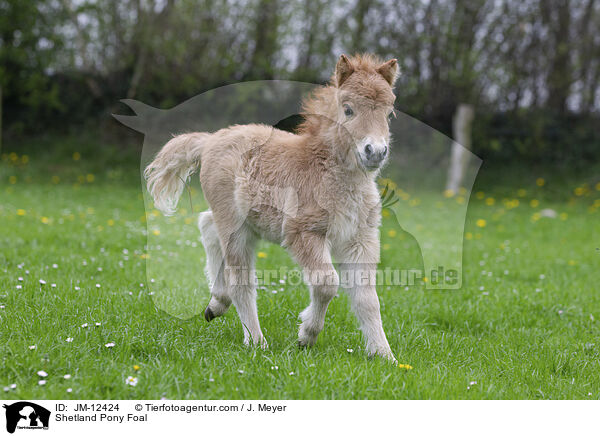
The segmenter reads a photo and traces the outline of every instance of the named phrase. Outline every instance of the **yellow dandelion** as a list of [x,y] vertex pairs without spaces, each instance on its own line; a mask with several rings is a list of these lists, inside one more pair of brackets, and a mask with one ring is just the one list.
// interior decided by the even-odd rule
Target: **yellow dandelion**
[[133,365],[133,367],[134,371],[138,371],[140,370],[140,366],[136,364],[137,365]]
[[476,225],[481,228],[485,227],[487,223],[485,219],[479,219],[476,221]]
[[144,223],[147,221],[145,214],[144,216],[141,216],[140,219],[141,222]]
[[382,247],[384,251],[386,251],[390,249],[391,247],[391,245],[387,243],[384,243]]
[[600,182],[599,182],[595,185],[595,189],[598,191],[600,191]]
[[9,179],[9,183],[12,184],[16,184],[17,180],[17,177],[15,176],[10,176]]
[[160,235],[160,231],[159,229],[155,229],[152,231],[153,235],[158,235],[156,236]]
[[20,216],[24,216],[26,215],[26,211],[23,209],[18,209],[17,211],[17,215]]
[[473,238],[473,234],[470,232],[466,232],[465,237],[465,239],[470,240]]
[[143,259],[148,259],[150,257],[147,253],[143,253],[144,254],[140,255],[140,258]]
[[400,364],[400,362],[397,366],[399,367],[397,368],[408,370],[412,370],[413,368],[414,367],[408,364]]
[[455,193],[453,190],[449,189],[448,189],[444,191],[444,197],[449,198],[450,198],[454,197]]
[[100,225],[98,227],[97,225],[97,230],[98,232],[102,232],[104,229],[104,227]]
[[264,251],[259,251],[257,254],[258,257],[261,258],[267,258],[267,253],[263,252]]
[[388,236],[393,238],[393,236],[394,238],[397,234],[396,230],[392,229],[388,231]]
[[96,177],[92,174],[87,174],[86,176],[86,180],[89,184],[90,183],[94,182],[95,178]]
[[476,194],[476,198],[480,200],[484,198],[485,196],[484,192],[480,191],[479,190]]
[[21,158],[21,162],[24,164],[27,164],[29,161],[29,157],[27,155],[23,155]]
[[465,198],[461,196],[459,196],[456,198],[456,202],[459,204],[464,204],[465,202]]
[[72,159],[75,161],[77,161],[81,159],[81,154],[78,152],[74,152],[72,156]]
[[531,220],[534,222],[538,221],[541,217],[541,214],[536,212],[532,215]]
[[536,185],[540,187],[544,186],[546,182],[544,178],[537,178],[536,181]]
[[384,209],[382,212],[382,216],[385,218],[386,218],[390,217],[390,213],[388,209]]
[[155,216],[159,216],[160,214],[161,213],[157,210],[155,208],[152,212],[152,215]]
[[190,217],[186,218],[185,218],[184,222],[189,225],[190,224],[193,222],[193,219]]
[[582,196],[585,192],[585,188],[581,187],[578,187],[574,190],[574,194],[577,196]]
[[533,208],[535,208],[539,206],[539,201],[536,199],[532,199],[530,202],[530,206]]
[[525,197],[527,192],[525,191],[527,190],[520,188],[517,192],[517,196],[521,197]]
[[109,219],[107,222],[108,225],[110,226],[114,226],[115,222],[113,219]]
[[486,197],[485,204],[489,206],[493,206],[495,203],[495,199],[491,197],[488,197],[487,199]]
[[464,187],[460,187],[459,190],[460,195],[465,196],[467,192],[467,191]]
[[41,222],[44,224],[48,224],[50,220],[49,219],[49,218],[44,216],[42,217],[41,218]]
[[576,265],[577,262],[576,261],[571,259],[571,260],[568,261],[568,265],[572,266]]
[[423,280],[423,282],[428,282],[428,278],[426,277],[424,277]]
[[14,152],[13,152],[9,154],[9,159],[14,162],[18,160],[18,155]]
[[87,214],[91,215],[95,213],[94,208],[90,207],[89,206],[86,210]]

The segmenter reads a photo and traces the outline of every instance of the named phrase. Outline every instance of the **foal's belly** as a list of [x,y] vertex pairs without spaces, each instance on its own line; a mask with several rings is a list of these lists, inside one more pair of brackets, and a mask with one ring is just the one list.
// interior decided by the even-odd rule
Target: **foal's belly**
[[262,207],[251,208],[247,217],[247,223],[257,235],[264,239],[280,245],[283,239],[282,230],[282,216],[276,209],[269,206],[264,206]]

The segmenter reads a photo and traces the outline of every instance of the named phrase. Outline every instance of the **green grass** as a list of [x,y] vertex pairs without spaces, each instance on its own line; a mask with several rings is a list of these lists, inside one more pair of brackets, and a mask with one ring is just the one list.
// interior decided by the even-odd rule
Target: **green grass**
[[[208,325],[200,315],[181,320],[170,312],[188,316],[204,306],[208,294],[203,283],[203,248],[191,246],[199,238],[193,223],[179,236],[192,242],[155,248],[173,239],[168,226],[150,220],[150,253],[146,255],[146,229],[144,204],[136,164],[99,161],[88,152],[75,161],[67,151],[53,162],[51,152],[31,154],[27,163],[5,152],[0,165],[0,398],[26,398],[133,399],[137,398],[210,399],[536,399],[600,398],[600,328],[600,266],[597,181],[581,174],[564,178],[549,169],[516,177],[483,169],[474,192],[484,191],[484,198],[472,197],[468,211],[464,243],[463,288],[455,291],[430,291],[421,286],[380,288],[379,292],[385,331],[399,363],[411,364],[412,370],[399,369],[379,359],[368,359],[345,293],[331,303],[325,327],[313,349],[296,348],[297,314],[309,303],[306,287],[273,285],[259,291],[258,304],[262,327],[270,346],[268,351],[242,346],[242,331],[235,309]],[[383,267],[419,267],[420,254],[415,240],[391,219],[385,219],[382,231]],[[259,248],[267,256],[258,260],[260,268],[294,267],[283,249],[264,243]],[[179,288],[171,295],[161,290],[162,276],[153,284],[146,278],[146,261],[149,278],[163,271],[166,283]],[[534,215],[546,207],[564,215],[552,219]],[[46,385],[38,386],[38,370],[47,371]],[[124,383],[127,376],[136,376],[139,381],[135,388]],[[574,189],[587,182],[589,186],[575,196]],[[540,174],[546,179],[543,187],[535,185]],[[511,208],[504,200],[519,200],[519,205]],[[1,388],[15,383],[17,388],[4,393]],[[195,198],[194,209],[200,210],[203,203]],[[190,221],[190,212],[177,219]],[[477,226],[477,220],[485,220],[485,227]],[[156,258],[161,251],[173,255]],[[400,201],[395,210],[408,206]],[[532,198],[541,204],[531,207]]]

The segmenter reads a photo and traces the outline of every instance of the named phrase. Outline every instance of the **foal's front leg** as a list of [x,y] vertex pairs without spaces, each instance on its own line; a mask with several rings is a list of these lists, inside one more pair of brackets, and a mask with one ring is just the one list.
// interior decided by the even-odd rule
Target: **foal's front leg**
[[300,346],[312,346],[316,341],[318,335],[323,328],[326,313],[329,303],[336,296],[339,283],[339,277],[331,261],[331,257],[324,236],[305,231],[296,237],[289,247],[292,254],[303,269],[304,279],[310,290],[311,301],[308,307],[300,313],[301,324],[299,330],[298,342]]
[[339,269],[345,283],[344,287],[350,297],[352,309],[355,313],[366,340],[367,351],[370,356],[377,355],[396,362],[383,329],[380,311],[380,305],[375,286],[376,271],[379,254],[379,241],[376,232],[369,232],[360,240],[354,241],[345,245],[335,252],[336,259],[340,262]]

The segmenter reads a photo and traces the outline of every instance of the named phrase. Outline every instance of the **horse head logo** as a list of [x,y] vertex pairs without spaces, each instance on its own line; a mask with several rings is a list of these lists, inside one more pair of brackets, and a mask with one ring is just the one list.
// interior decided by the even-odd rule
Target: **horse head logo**
[[17,402],[10,405],[2,405],[6,410],[6,428],[9,433],[14,433],[17,427],[30,428],[39,428],[48,429],[50,416],[51,412],[43,407],[31,402],[21,401],[23,402]]

